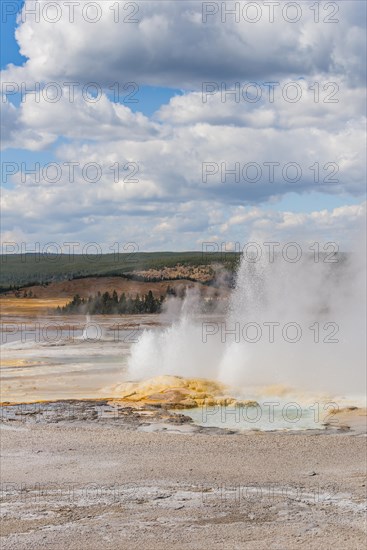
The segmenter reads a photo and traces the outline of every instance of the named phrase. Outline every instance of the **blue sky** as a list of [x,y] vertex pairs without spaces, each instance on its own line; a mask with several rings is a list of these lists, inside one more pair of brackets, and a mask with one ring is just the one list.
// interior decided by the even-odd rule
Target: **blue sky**
[[[17,26],[17,15],[12,11],[16,9],[13,6],[18,6],[20,12],[25,0],[12,1],[9,10],[11,12],[0,18],[0,27],[2,39],[2,44],[6,46],[1,48],[0,63],[1,70],[5,69],[9,63],[19,66],[23,65],[27,61],[26,57],[21,55],[19,45],[15,37],[15,30]],[[181,90],[160,87],[148,86],[140,86],[137,96],[139,100],[138,104],[129,103],[129,107],[134,111],[140,110],[149,117],[163,104],[169,102],[170,98],[181,93]],[[11,102],[19,104],[20,98],[12,96]],[[113,92],[109,94],[110,99],[113,100]],[[123,97],[120,102],[123,103]]]
[[[2,14],[0,25],[2,40],[5,47],[2,47],[1,52],[1,69],[4,69],[9,63],[13,63],[15,65],[22,65],[26,60],[26,58],[20,54],[19,46],[15,38],[16,21],[17,15],[9,13],[5,16],[3,11]],[[24,2],[18,1],[19,9],[20,9]],[[2,9],[4,10],[4,2]]]
[[[25,0],[12,1],[9,8],[10,13],[6,13],[6,16],[1,17],[0,24],[2,44],[6,46],[1,48],[1,60],[0,67],[2,71],[9,63],[19,66],[23,65],[27,61],[26,57],[21,55],[19,45],[15,37],[15,30],[17,26],[17,15],[12,11],[16,8],[13,6],[18,6],[20,12]],[[146,86],[140,86],[137,95],[139,99],[138,103],[129,103],[129,107],[134,111],[140,111],[150,117],[163,103],[168,103],[171,97],[181,94],[181,90],[162,87]],[[12,96],[11,102],[19,104],[19,96],[14,101],[14,96]],[[110,99],[113,100],[113,92],[109,94]],[[120,102],[123,103],[123,97]]]
[[[363,69],[364,28],[360,2],[350,2],[337,27],[321,25],[312,29],[309,50],[305,58],[301,39],[306,42],[310,21],[301,21],[298,31],[294,24],[288,37],[281,41],[279,33],[285,22],[279,21],[279,28],[271,28],[261,21],[258,28],[225,25],[218,19],[200,27],[197,3],[150,2],[139,6],[139,25],[124,26],[123,33],[116,34],[117,27],[103,21],[92,27],[100,41],[98,48],[85,21],[61,22],[56,26],[28,19],[20,25],[19,40],[27,57],[20,55],[20,46],[15,38],[16,15],[9,15],[1,22],[3,82],[26,82],[27,90],[33,83],[98,82],[107,95],[95,105],[89,105],[81,95],[70,106],[62,99],[58,105],[44,101],[20,103],[20,94],[8,97],[9,104],[2,104],[4,114],[2,162],[24,164],[31,170],[37,162],[44,166],[51,162],[96,162],[110,166],[116,161],[123,166],[134,162],[139,168],[139,184],[133,188],[127,180],[119,181],[117,190],[106,167],[97,188],[85,187],[85,181],[73,189],[66,180],[63,196],[49,186],[19,185],[18,177],[3,179],[6,206],[3,230],[9,239],[31,235],[42,240],[54,219],[53,239],[61,240],[74,232],[82,242],[90,234],[106,243],[115,238],[116,224],[124,228],[126,239],[138,238],[142,249],[198,249],[202,241],[212,238],[234,241],[239,236],[265,231],[288,234],[293,230],[317,235],[317,223],[337,233],[346,233],[334,220],[352,225],[353,215],[361,215],[360,206],[364,199],[363,141],[359,138],[365,114],[362,104],[364,90]],[[200,168],[204,162],[229,163],[253,161],[262,164],[275,159],[282,165],[297,161],[302,167],[302,181],[298,186],[277,180],[272,187],[261,178],[259,184],[240,188],[212,181],[211,185],[202,185]],[[299,82],[302,73],[303,105],[293,105],[278,97],[274,103],[234,103],[217,96],[204,103],[200,94],[203,82],[224,83],[230,89],[234,83],[277,81],[282,87],[289,82]],[[340,179],[338,185],[311,185],[308,169],[314,159],[321,164],[338,162]],[[316,79],[322,87],[325,82],[339,82],[338,105],[311,102],[310,88]],[[115,102],[109,88],[113,82],[136,82],[138,103]],[[251,50],[248,44],[275,31],[268,44],[279,41],[269,51]],[[23,196],[30,212],[19,210],[19,196]],[[37,212],[48,212],[51,220],[39,221]],[[44,49],[54,53],[40,63],[40,54]],[[76,28],[80,43],[77,48],[71,38]],[[67,199],[69,195],[72,214],[68,214]],[[232,45],[235,37],[239,46],[234,50]],[[295,215],[289,223],[289,212]],[[325,222],[325,209],[330,219]]]

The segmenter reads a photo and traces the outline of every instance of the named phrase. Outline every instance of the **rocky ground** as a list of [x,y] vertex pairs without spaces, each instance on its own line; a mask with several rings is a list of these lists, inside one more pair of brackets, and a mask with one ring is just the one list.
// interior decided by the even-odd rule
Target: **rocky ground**
[[366,455],[365,419],[354,410],[342,413],[340,427],[314,432],[247,432],[194,426],[186,414],[176,414],[156,406],[129,405],[107,400],[65,401],[3,407],[1,429],[2,477],[2,548],[11,550],[48,549],[62,550],[139,549],[207,550],[215,548],[228,550],[365,549],[366,535],[365,525]]

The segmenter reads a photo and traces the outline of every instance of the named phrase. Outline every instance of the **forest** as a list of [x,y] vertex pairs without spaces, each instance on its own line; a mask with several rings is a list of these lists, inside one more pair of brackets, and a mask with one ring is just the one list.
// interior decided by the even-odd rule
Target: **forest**
[[122,293],[120,298],[116,291],[102,293],[98,292],[96,296],[90,296],[86,299],[77,294],[73,298],[69,303],[62,307],[57,307],[57,312],[61,314],[127,314],[160,313],[162,305],[165,297],[155,298],[151,290],[147,294],[140,296],[137,294],[135,298],[129,297]]

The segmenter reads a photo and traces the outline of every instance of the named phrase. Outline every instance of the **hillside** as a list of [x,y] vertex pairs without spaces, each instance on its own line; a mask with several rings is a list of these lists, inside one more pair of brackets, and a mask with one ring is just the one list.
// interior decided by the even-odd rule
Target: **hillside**
[[[0,262],[1,267],[0,284],[1,290],[5,291],[11,287],[20,287],[41,283],[63,281],[86,277],[96,277],[117,276],[129,278],[142,278],[148,280],[171,278],[188,278],[208,282],[213,278],[214,272],[208,277],[211,267],[220,264],[233,273],[240,255],[233,253],[173,252],[158,252],[150,253],[136,252],[123,254],[107,254],[91,256],[77,255],[54,255],[28,254],[0,255]],[[199,272],[207,273],[204,278],[192,277],[190,271],[200,267]],[[175,268],[176,272],[174,277],[167,276],[167,269]],[[178,266],[184,268],[180,274]]]
[[213,286],[202,285],[202,283],[188,280],[177,280],[154,282],[133,281],[122,277],[87,277],[85,278],[50,283],[46,286],[40,285],[35,285],[21,289],[18,291],[9,291],[6,296],[13,297],[17,295],[21,298],[35,298],[43,300],[47,300],[55,298],[66,299],[70,299],[77,294],[82,298],[87,298],[92,295],[107,292],[111,293],[115,290],[119,295],[123,293],[134,298],[137,294],[142,295],[147,294],[150,289],[155,297],[165,296],[168,288],[175,289],[179,295],[182,289],[190,288],[195,289],[207,297],[214,296],[218,289]]

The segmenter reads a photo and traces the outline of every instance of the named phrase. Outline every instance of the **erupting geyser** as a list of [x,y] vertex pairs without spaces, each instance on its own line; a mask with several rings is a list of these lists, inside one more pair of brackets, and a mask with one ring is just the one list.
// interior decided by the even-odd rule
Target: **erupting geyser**
[[256,262],[244,256],[238,271],[236,285],[232,293],[226,316],[220,315],[201,316],[196,307],[196,296],[189,293],[181,306],[179,314],[167,329],[145,331],[139,341],[133,345],[128,365],[130,380],[140,380],[162,375],[174,375],[192,378],[205,378],[219,381],[234,387],[234,394],[254,398],[265,388],[274,385],[291,388],[299,395],[307,391],[316,396],[322,393],[335,396],[359,397],[365,386],[365,349],[364,345],[365,325],[365,253],[338,255],[329,262],[322,255],[317,262],[314,256],[305,253],[298,262],[285,261],[282,256],[275,256],[273,263],[264,255]]

